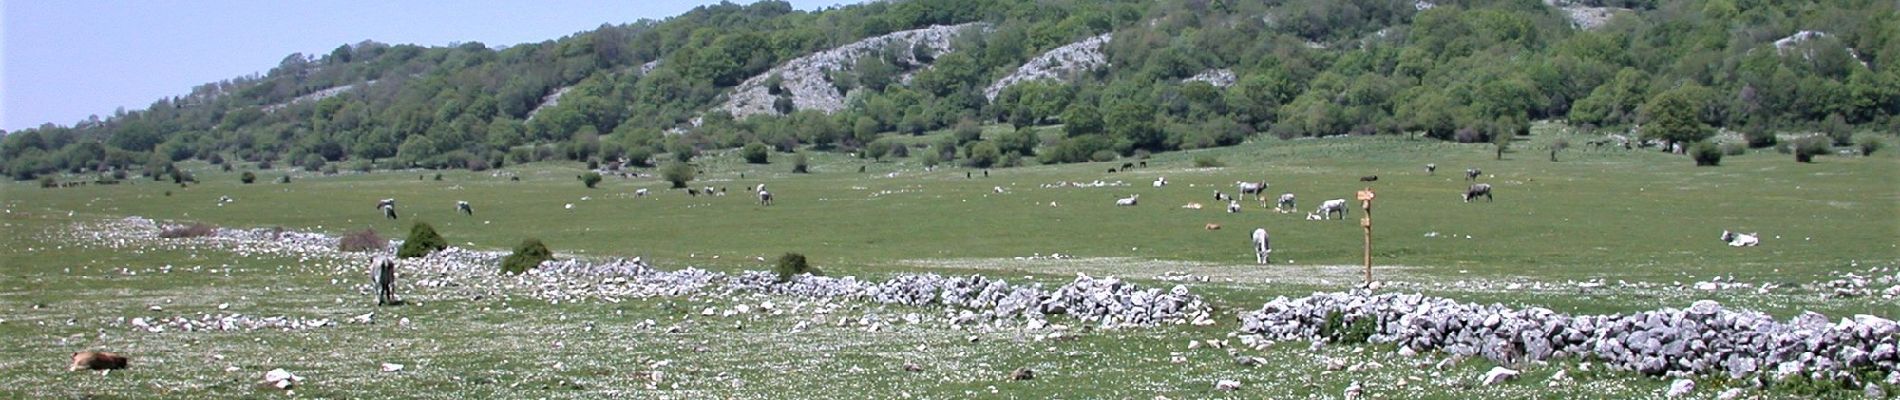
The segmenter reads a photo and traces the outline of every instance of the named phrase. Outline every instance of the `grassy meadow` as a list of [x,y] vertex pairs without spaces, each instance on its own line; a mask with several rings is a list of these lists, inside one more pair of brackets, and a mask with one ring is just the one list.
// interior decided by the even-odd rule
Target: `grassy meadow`
[[[1470,387],[1489,363],[1469,360],[1446,372],[1425,369],[1444,355],[1399,358],[1381,346],[1308,347],[1297,342],[1254,353],[1269,361],[1257,369],[1237,366],[1224,350],[1186,348],[1188,340],[1229,339],[1235,315],[1276,296],[1345,289],[1360,281],[1361,232],[1356,201],[1346,220],[1305,221],[1317,204],[1369,186],[1378,193],[1374,211],[1375,275],[1398,290],[1578,313],[1612,313],[1672,307],[1707,298],[1784,317],[1809,309],[1837,318],[1861,313],[1900,318],[1900,306],[1881,299],[1836,299],[1810,291],[1704,293],[1676,286],[1718,277],[1791,287],[1900,263],[1900,160],[1891,149],[1869,157],[1825,156],[1808,165],[1768,149],[1725,158],[1719,167],[1696,167],[1686,156],[1585,146],[1585,139],[1544,125],[1497,161],[1491,147],[1404,138],[1262,139],[1235,147],[1154,155],[1143,168],[1107,173],[1125,161],[983,170],[946,166],[927,172],[915,157],[875,162],[833,153],[811,152],[813,174],[791,174],[790,154],[774,153],[772,165],[745,164],[734,151],[704,155],[693,187],[726,188],[728,196],[689,196],[642,169],[640,178],[609,177],[596,188],[582,187],[578,162],[508,165],[518,181],[486,171],[405,171],[329,176],[270,169],[252,185],[206,164],[187,164],[202,183],[186,187],[144,179],[119,185],[42,189],[30,182],[5,183],[0,263],[0,398],[278,397],[284,394],[256,386],[264,371],[281,366],[310,380],[293,394],[303,397],[546,398],[1337,398],[1350,381],[1364,381],[1372,398],[1621,398],[1658,396],[1665,381],[1620,372],[1578,376],[1582,383],[1548,388],[1541,379],[1576,362],[1524,366],[1526,379],[1502,386]],[[829,275],[876,279],[913,270],[1061,283],[1082,272],[1168,287],[1164,273],[1207,277],[1185,285],[1214,303],[1219,324],[1088,332],[1064,341],[908,324],[877,332],[823,324],[793,334],[794,317],[751,316],[743,330],[698,315],[702,308],[795,299],[687,297],[620,302],[551,303],[522,296],[458,297],[443,289],[417,288],[403,294],[421,304],[378,309],[360,290],[360,268],[318,258],[258,257],[173,245],[126,252],[68,244],[73,224],[128,216],[233,227],[279,227],[338,235],[368,229],[399,239],[414,221],[428,221],[454,245],[494,251],[537,237],[562,257],[643,257],[664,269],[754,270],[785,252],[802,252]],[[120,321],[137,316],[230,312],[342,319],[373,311],[386,322],[291,331],[149,333],[130,329]],[[1249,198],[1239,214],[1212,198],[1242,180],[1269,182],[1268,197],[1294,192],[1301,212],[1284,214]],[[132,354],[133,368],[104,375],[66,372],[66,355],[86,348]],[[1482,169],[1497,201],[1461,202],[1467,167]],[[1275,264],[1254,266],[1247,233],[1258,226],[1271,230]],[[892,306],[845,304],[838,316],[940,313]],[[1646,282],[1654,288],[1576,292],[1570,281]],[[1723,230],[1761,233],[1760,247],[1732,248],[1717,239]],[[379,198],[397,198],[401,219],[385,220],[373,206]],[[1375,364],[1353,372],[1326,370],[1327,357]],[[1036,369],[1038,380],[1009,383],[1001,377],[1024,365]],[[777,203],[763,207],[745,188],[764,182]],[[1577,144],[1551,160],[1545,145],[1558,136]],[[647,320],[694,327],[677,333],[635,326]],[[1242,380],[1241,392],[1213,392],[1217,379]],[[405,372],[377,372],[381,361],[407,364]],[[1114,199],[1139,194],[1138,207],[1115,207]],[[473,217],[454,213],[458,199],[473,204]],[[1217,158],[1222,167],[1196,167],[1195,158]],[[906,361],[926,366],[920,373],[899,370]],[[1099,181],[1104,187],[1052,186]],[[269,183],[288,172],[291,184]]]

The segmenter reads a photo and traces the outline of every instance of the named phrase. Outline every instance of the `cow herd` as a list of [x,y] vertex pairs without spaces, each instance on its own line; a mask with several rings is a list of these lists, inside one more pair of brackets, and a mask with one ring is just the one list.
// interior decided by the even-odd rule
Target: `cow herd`
[[[1249,195],[1264,204],[1269,183],[1262,181],[1236,181],[1234,187],[1239,196],[1230,195],[1219,189],[1214,191],[1214,200],[1227,202],[1226,212],[1237,213],[1242,211],[1240,200]],[[1315,221],[1333,219],[1344,220],[1350,212],[1350,205],[1344,197],[1322,201],[1315,210],[1305,215],[1305,219]],[[1484,175],[1479,168],[1468,168],[1465,172],[1465,180],[1471,183],[1462,195],[1463,201],[1467,203],[1481,196],[1488,201],[1493,200],[1491,183],[1477,183]],[[1268,240],[1269,234],[1264,227],[1252,231],[1252,242],[1256,255],[1256,263],[1269,264],[1271,250]],[[1281,213],[1297,212],[1296,196],[1290,192],[1279,194],[1274,204],[1274,211]],[[1114,203],[1118,207],[1132,207],[1138,204],[1139,194],[1132,194],[1127,197],[1117,198]],[[1165,177],[1159,177],[1151,184],[1156,189],[1164,188],[1169,183]],[[1378,175],[1365,175],[1358,178],[1359,182],[1375,182],[1379,180]],[[1435,163],[1426,164],[1427,175],[1434,175],[1437,168]],[[1189,203],[1181,208],[1201,210],[1201,203]],[[1220,229],[1220,224],[1207,223],[1205,229],[1211,231]],[[1731,241],[1733,235],[1725,234],[1724,241]]]

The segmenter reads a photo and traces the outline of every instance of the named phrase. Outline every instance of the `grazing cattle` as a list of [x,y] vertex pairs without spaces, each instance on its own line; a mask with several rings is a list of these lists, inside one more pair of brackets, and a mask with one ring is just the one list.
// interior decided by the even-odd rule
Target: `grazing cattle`
[[1113,173],[1117,172],[1117,169],[1113,168],[1108,168],[1106,172],[1109,173]]
[[1256,253],[1256,262],[1259,264],[1270,264],[1270,256],[1272,249],[1270,248],[1269,235],[1267,230],[1263,228],[1257,228],[1252,233],[1251,237],[1253,246]]
[[649,194],[649,190],[646,188],[640,188],[635,191],[636,197],[644,197]]
[[1214,199],[1217,201],[1227,201],[1232,200],[1232,197],[1218,190],[1214,191]]
[[391,258],[379,257],[372,262],[370,271],[374,290],[377,297],[377,306],[396,304],[395,293],[395,264]]
[[1425,165],[1428,172],[1428,175],[1435,175],[1436,164],[1434,163],[1429,163]]
[[377,205],[377,208],[383,212],[387,219],[397,219],[398,215],[396,209],[395,199],[391,198],[380,200]]
[[1134,167],[1135,164],[1131,163],[1123,163],[1120,168],[1125,171],[1126,170]]
[[1289,192],[1279,196],[1276,203],[1276,211],[1284,213],[1296,210],[1296,202],[1295,195]]
[[1237,213],[1241,211],[1241,207],[1240,203],[1236,200],[1230,200],[1230,201],[1227,207],[1227,213]]
[[1217,223],[1206,223],[1204,227],[1206,231],[1207,230],[1211,231],[1216,230],[1220,230],[1222,226]]
[[1734,247],[1743,247],[1756,246],[1760,243],[1759,235],[1754,233],[1748,234],[1738,233],[1724,230],[1721,238],[1728,245]]
[[1468,168],[1466,171],[1466,177],[1468,181],[1475,181],[1482,173],[1480,169],[1474,168]]
[[472,216],[472,208],[470,204],[466,201],[457,201],[456,206],[456,210],[461,213],[465,215]]
[[1118,199],[1116,201],[1116,206],[1133,206],[1137,205],[1139,195],[1137,194],[1135,195],[1131,195],[1131,197]]
[[116,353],[95,351],[81,351],[72,354],[69,371],[91,370],[125,369],[128,364],[127,358]]
[[1366,176],[1362,176],[1359,181],[1366,182],[1373,182],[1378,180],[1378,176],[1374,175],[1370,175]]
[[1488,201],[1492,201],[1491,186],[1490,184],[1481,183],[1470,186],[1467,191],[1463,196],[1463,200],[1468,203],[1473,199],[1479,196],[1485,197]]
[[1323,202],[1314,214],[1320,215],[1322,218],[1329,217],[1334,213],[1339,213],[1339,219],[1343,219],[1346,215],[1348,211],[1347,203],[1345,199],[1334,199]]
[[222,196],[218,199],[217,206],[221,206],[228,203],[234,202],[234,199],[228,196]]
[[772,194],[763,190],[759,190],[758,194],[760,205],[764,206],[768,206],[773,204],[773,198]]
[[1138,163],[1141,168],[1145,168],[1148,166],[1146,161],[1141,161]]
[[1237,182],[1237,186],[1242,197],[1249,194],[1253,194],[1256,198],[1256,200],[1262,200],[1261,194],[1265,187],[1268,186],[1266,182],[1262,181],[1263,182]]
[[1156,188],[1161,188],[1165,186],[1167,182],[1165,177],[1159,177],[1153,182],[1152,186]]
[[689,196],[697,197],[699,194],[698,190],[693,188],[687,188],[686,191]]

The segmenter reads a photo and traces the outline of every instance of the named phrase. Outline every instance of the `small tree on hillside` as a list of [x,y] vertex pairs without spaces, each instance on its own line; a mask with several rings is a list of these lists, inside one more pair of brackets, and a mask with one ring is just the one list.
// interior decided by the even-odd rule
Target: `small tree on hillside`
[[741,153],[746,162],[752,164],[769,164],[769,153],[770,149],[764,144],[760,142],[753,142],[747,144],[742,148]]
[[398,251],[397,256],[403,258],[423,257],[433,252],[447,248],[447,242],[431,225],[425,222],[418,222],[413,225],[410,233],[405,241]]
[[1702,108],[1701,102],[1692,96],[1688,88],[1676,88],[1658,95],[1643,105],[1641,112],[1644,119],[1641,134],[1644,138],[1659,139],[1672,143],[1692,143],[1702,141],[1713,135],[1713,130],[1702,121],[1698,113]]
[[664,179],[672,183],[672,188],[683,188],[687,187],[687,183],[694,179],[695,171],[691,165],[681,162],[676,161],[668,164],[661,169],[661,174]]

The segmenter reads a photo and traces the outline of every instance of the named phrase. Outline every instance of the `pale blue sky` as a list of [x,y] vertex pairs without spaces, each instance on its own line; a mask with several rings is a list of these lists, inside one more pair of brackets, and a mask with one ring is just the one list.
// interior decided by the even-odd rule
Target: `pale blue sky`
[[[409,43],[427,46],[476,41],[495,47],[548,40],[595,28],[604,23],[621,24],[644,18],[663,19],[715,1],[676,0],[658,1],[399,1],[381,0],[261,1],[247,0],[109,1],[0,0],[0,128],[10,131],[52,123],[69,126],[94,114],[107,118],[117,108],[140,110],[162,97],[188,94],[192,86],[269,70],[290,53],[325,54],[340,45],[369,40],[393,44]],[[857,0],[790,0],[796,9],[809,10]]]

